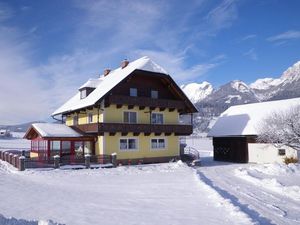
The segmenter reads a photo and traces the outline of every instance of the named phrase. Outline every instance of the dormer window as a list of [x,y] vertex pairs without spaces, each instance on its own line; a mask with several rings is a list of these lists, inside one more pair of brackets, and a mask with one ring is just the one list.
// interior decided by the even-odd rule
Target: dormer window
[[80,89],[80,98],[83,99],[87,97],[94,89],[95,91],[95,88],[85,87],[87,88]]
[[80,91],[80,97],[81,99],[86,98],[87,94],[87,90],[85,89],[84,89]]
[[130,96],[133,97],[137,97],[137,88],[130,88]]

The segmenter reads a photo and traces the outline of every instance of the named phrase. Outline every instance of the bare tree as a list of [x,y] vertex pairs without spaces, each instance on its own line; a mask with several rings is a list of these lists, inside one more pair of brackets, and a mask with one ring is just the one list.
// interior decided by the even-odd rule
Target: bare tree
[[296,106],[287,111],[277,112],[264,119],[260,125],[258,139],[258,141],[266,143],[271,143],[279,147],[285,145],[290,147],[300,152],[300,106]]

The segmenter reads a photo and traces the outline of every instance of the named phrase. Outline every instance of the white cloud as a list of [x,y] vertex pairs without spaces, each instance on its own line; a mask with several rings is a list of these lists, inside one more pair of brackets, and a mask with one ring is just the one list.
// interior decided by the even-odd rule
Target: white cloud
[[2,2],[0,2],[0,22],[3,21],[4,21],[12,17],[13,15],[13,10],[4,3]]
[[[136,1],[91,1],[87,2],[77,1],[75,6],[81,11],[76,29],[70,41],[71,51],[52,56],[47,60],[36,65],[31,54],[36,50],[35,42],[30,42],[28,36],[38,30],[37,26],[33,26],[25,31],[20,28],[6,27],[0,24],[0,49],[0,75],[1,79],[0,92],[1,103],[0,108],[0,124],[8,124],[45,119],[58,107],[74,94],[79,86],[89,78],[102,74],[103,69],[109,67],[113,69],[119,66],[119,62],[126,57],[132,60],[144,55],[148,56],[168,70],[175,80],[181,83],[192,81],[204,75],[219,65],[226,59],[226,55],[220,54],[205,60],[199,58],[199,62],[191,65],[186,64],[188,52],[202,51],[194,46],[198,41],[196,33],[207,33],[211,32],[215,35],[220,29],[228,28],[237,17],[236,5],[234,1],[226,0],[212,9],[202,21],[204,25],[191,29],[188,23],[193,22],[193,15],[202,4],[202,0],[197,6],[184,4],[185,9],[176,14],[176,21],[172,21],[173,7],[171,3],[163,2]],[[3,11],[0,3],[0,21],[11,17],[13,14],[8,7]],[[23,41],[26,34],[27,41]],[[182,35],[186,33],[190,34],[188,36]]]
[[222,29],[227,28],[231,26],[234,20],[238,19],[238,12],[235,0],[223,0],[220,4],[213,9],[207,14],[206,19],[211,28],[210,29],[214,31],[218,31]]
[[209,62],[201,63],[188,67],[185,64],[185,57],[183,53],[175,55],[176,54],[170,54],[166,52],[155,51],[149,50],[139,50],[134,53],[139,56],[147,55],[148,56],[158,63],[164,67],[167,71],[175,80],[181,84],[184,83],[192,81],[202,76],[214,68],[218,66],[221,62]]
[[251,48],[251,49],[244,53],[243,55],[251,59],[252,60],[256,61],[257,59],[258,61],[258,57],[256,52],[254,48]]
[[291,31],[287,31],[283,33],[273,36],[270,37],[266,40],[271,41],[282,41],[294,39],[299,39],[300,37],[300,31],[294,30],[289,30]]
[[244,41],[256,38],[258,36],[254,34],[250,34],[248,35],[247,35],[241,38],[243,39],[240,40]]

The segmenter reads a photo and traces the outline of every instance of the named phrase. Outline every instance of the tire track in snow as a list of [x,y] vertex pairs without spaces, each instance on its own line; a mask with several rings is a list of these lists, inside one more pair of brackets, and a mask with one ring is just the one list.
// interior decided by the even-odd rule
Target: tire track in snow
[[213,189],[222,197],[225,199],[229,200],[235,207],[237,207],[250,218],[255,223],[253,224],[262,225],[277,225],[274,223],[269,219],[264,217],[258,212],[253,209],[250,208],[248,204],[242,203],[237,197],[225,190],[217,186],[206,176],[198,169],[197,174],[200,180]]
[[244,205],[247,205],[249,209],[255,211],[263,217],[268,219],[272,223],[265,222],[267,223],[258,223],[261,224],[276,224],[289,225],[300,224],[300,217],[299,213],[300,209],[300,204],[273,192],[269,192],[268,189],[264,190],[262,188],[258,188],[254,185],[250,183],[246,182],[241,182],[243,179],[234,176],[234,171],[235,165],[231,166],[223,167],[213,167],[201,168],[203,172],[198,171],[211,182],[212,186],[221,187],[226,190],[226,192],[238,199],[239,202]]

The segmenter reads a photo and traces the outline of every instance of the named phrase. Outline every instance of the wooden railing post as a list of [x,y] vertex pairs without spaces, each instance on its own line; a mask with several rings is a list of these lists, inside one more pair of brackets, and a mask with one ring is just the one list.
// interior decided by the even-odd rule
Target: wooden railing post
[[59,168],[60,156],[58,155],[56,155],[52,158],[54,158],[54,167],[55,169]]
[[85,163],[86,169],[89,169],[90,167],[91,155],[90,154],[86,154],[85,157]]
[[19,171],[24,171],[25,169],[25,158],[26,157],[23,156],[19,157],[19,169],[18,167]]

